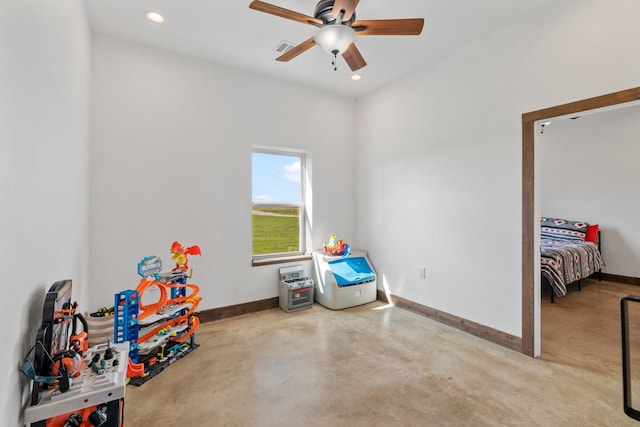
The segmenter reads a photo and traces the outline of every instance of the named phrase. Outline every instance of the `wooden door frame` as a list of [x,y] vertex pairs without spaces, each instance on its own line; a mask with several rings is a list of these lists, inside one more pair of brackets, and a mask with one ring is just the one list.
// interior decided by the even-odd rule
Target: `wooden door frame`
[[532,357],[535,356],[535,327],[534,320],[535,310],[534,303],[535,299],[534,288],[537,261],[534,257],[535,250],[534,227],[534,174],[535,156],[534,152],[535,122],[541,120],[603,108],[640,100],[640,87],[634,88],[530,112],[522,114],[522,329],[521,352]]

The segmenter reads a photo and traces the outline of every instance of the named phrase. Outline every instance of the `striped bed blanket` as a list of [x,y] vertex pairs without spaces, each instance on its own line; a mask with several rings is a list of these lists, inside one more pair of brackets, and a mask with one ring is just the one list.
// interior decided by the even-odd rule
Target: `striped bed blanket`
[[603,268],[604,264],[599,250],[596,244],[588,241],[566,240],[558,240],[541,238],[541,273],[550,283],[556,295],[561,297],[567,295],[567,285],[587,277]]

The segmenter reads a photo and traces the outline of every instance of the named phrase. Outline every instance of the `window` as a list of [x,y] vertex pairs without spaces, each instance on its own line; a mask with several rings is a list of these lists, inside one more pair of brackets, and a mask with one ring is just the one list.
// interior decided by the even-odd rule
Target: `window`
[[283,149],[254,148],[252,155],[252,255],[254,260],[259,259],[302,255],[305,251],[305,226],[307,217],[305,207],[305,190],[307,170],[306,165],[306,156],[304,152],[288,151]]

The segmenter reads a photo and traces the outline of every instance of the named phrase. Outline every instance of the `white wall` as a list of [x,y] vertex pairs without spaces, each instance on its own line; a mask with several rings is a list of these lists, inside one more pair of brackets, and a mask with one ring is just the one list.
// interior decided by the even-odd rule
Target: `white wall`
[[599,224],[601,229],[602,251],[606,266],[604,272],[631,277],[640,277],[640,227],[637,222],[640,203],[637,196],[640,171],[637,164],[640,157],[640,145],[637,140],[640,133],[640,106],[624,108],[583,115],[578,119],[553,120],[543,133],[536,135],[536,142],[540,147],[540,182],[541,212],[545,216],[575,219]]
[[0,193],[2,201],[0,212],[0,259],[2,263],[2,297],[0,301],[0,322],[3,326],[2,333],[0,404],[3,426],[21,426],[21,408],[26,402],[27,382],[17,369],[34,341],[36,332],[41,323],[45,293],[55,281],[68,278],[73,279],[73,298],[83,304],[87,298],[88,236],[89,85],[90,57],[90,35],[82,1],[68,0],[5,0],[0,3]]
[[[114,292],[135,288],[139,281],[135,266],[145,256],[156,255],[162,258],[168,271],[172,266],[169,249],[174,239],[185,245],[199,245],[203,256],[190,258],[189,264],[194,270],[193,283],[200,285],[203,298],[199,309],[210,309],[278,296],[278,265],[251,267],[251,154],[253,143],[310,150],[313,170],[313,223],[312,248],[319,249],[332,231],[355,243],[354,165],[355,101],[199,60],[94,34],[92,83],[91,222],[91,286],[90,305],[95,308],[112,304]],[[311,274],[310,263],[306,262],[307,273]]]
[[[357,239],[370,252],[371,258],[391,294],[521,337],[521,175],[521,114],[526,112],[640,85],[640,56],[629,54],[636,51],[640,30],[634,19],[640,12],[640,3],[632,0],[576,0],[559,2],[450,56],[433,68],[416,71],[413,75],[358,102],[357,157]],[[427,267],[427,280],[419,280],[417,268]]]

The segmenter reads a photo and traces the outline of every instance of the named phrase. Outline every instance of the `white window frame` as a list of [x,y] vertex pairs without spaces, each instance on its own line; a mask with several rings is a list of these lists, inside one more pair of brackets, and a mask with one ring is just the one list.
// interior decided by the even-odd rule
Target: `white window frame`
[[[296,207],[299,209],[299,240],[300,246],[298,251],[278,253],[253,255],[253,245],[252,248],[252,262],[256,262],[280,259],[286,260],[308,254],[307,247],[307,243],[310,242],[310,177],[310,153],[305,150],[262,145],[254,145],[251,154],[258,153],[296,157],[300,159],[300,204],[284,203],[255,203],[251,200],[252,211],[254,207],[281,207],[285,208]],[[252,166],[252,176],[251,181],[253,187],[253,163]],[[253,240],[253,228],[250,233]]]

